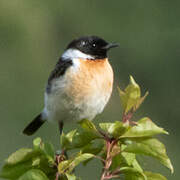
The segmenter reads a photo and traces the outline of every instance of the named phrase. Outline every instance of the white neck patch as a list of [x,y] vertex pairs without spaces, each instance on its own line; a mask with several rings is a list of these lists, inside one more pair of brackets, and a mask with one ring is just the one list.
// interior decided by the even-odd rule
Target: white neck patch
[[77,58],[88,59],[94,59],[94,57],[90,55],[84,53],[76,49],[70,49],[66,50],[62,55],[62,58],[67,59],[73,59]]

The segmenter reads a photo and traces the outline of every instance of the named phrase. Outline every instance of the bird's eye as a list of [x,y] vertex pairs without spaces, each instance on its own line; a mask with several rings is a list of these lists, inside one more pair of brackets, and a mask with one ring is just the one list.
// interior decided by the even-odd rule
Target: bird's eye
[[96,44],[94,42],[92,46],[95,47],[96,47]]
[[86,42],[84,40],[82,43],[82,46],[85,46]]

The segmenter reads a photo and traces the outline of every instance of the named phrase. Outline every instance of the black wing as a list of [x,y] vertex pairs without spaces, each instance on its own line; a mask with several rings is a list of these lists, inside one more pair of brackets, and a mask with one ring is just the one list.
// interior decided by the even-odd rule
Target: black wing
[[63,75],[64,75],[64,74],[68,68],[72,65],[72,60],[70,59],[65,59],[65,60],[61,58],[57,63],[54,69],[51,73],[48,79],[48,83],[46,88],[46,92],[49,93],[51,92],[51,86],[53,79],[57,78]]

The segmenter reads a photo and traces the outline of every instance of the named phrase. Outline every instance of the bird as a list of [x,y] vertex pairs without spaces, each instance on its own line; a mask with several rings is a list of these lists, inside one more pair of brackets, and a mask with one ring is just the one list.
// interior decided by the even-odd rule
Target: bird
[[113,70],[109,62],[108,58],[107,53],[110,49],[118,46],[118,43],[109,43],[103,39],[97,36],[91,35],[93,36],[83,36],[75,39],[70,42],[56,64],[49,77],[47,83],[44,95],[44,107],[41,113],[35,117],[33,121],[28,124],[23,131],[23,135],[24,134],[29,136],[34,134],[46,121],[56,121],[59,126],[59,131],[61,135],[63,128],[65,123],[74,121],[78,121],[84,119],[93,120],[97,114],[102,113],[111,96],[113,87]]

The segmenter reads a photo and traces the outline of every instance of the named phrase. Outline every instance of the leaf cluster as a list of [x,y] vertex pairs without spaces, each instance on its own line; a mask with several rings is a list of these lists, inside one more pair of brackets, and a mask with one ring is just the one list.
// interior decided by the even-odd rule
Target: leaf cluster
[[54,167],[54,156],[55,158],[54,147],[49,143],[43,143],[41,139],[40,138],[36,138],[33,142],[33,147],[32,149],[28,148],[22,148],[18,150],[9,156],[4,165],[0,173],[0,177],[5,178],[3,179],[20,180],[43,180],[54,179],[54,175],[56,171]]
[[[2,178],[14,180],[56,180],[60,179],[67,180],[76,180],[81,179],[75,176],[74,169],[82,162],[85,166],[91,160],[96,158],[102,162],[102,173],[100,179],[102,180],[115,178],[120,179],[123,175],[125,180],[167,180],[164,176],[158,173],[151,172],[143,169],[137,159],[137,155],[142,155],[149,156],[159,161],[163,165],[168,168],[169,168],[173,174],[173,167],[170,160],[167,155],[165,147],[155,136],[159,134],[169,134],[163,128],[159,127],[148,117],[144,117],[134,123],[131,119],[144,100],[148,93],[141,97],[141,93],[139,85],[130,76],[130,82],[123,92],[119,87],[119,92],[123,110],[122,121],[116,121],[112,123],[109,122],[105,123],[100,123],[97,127],[90,121],[86,119],[79,121],[80,128],[71,131],[66,134],[61,135],[60,143],[63,150],[59,153],[55,153],[53,146],[49,143],[43,143],[41,139],[37,138],[34,140],[32,149],[23,148],[10,155],[2,169],[0,175]],[[69,157],[65,156],[68,151]]]

